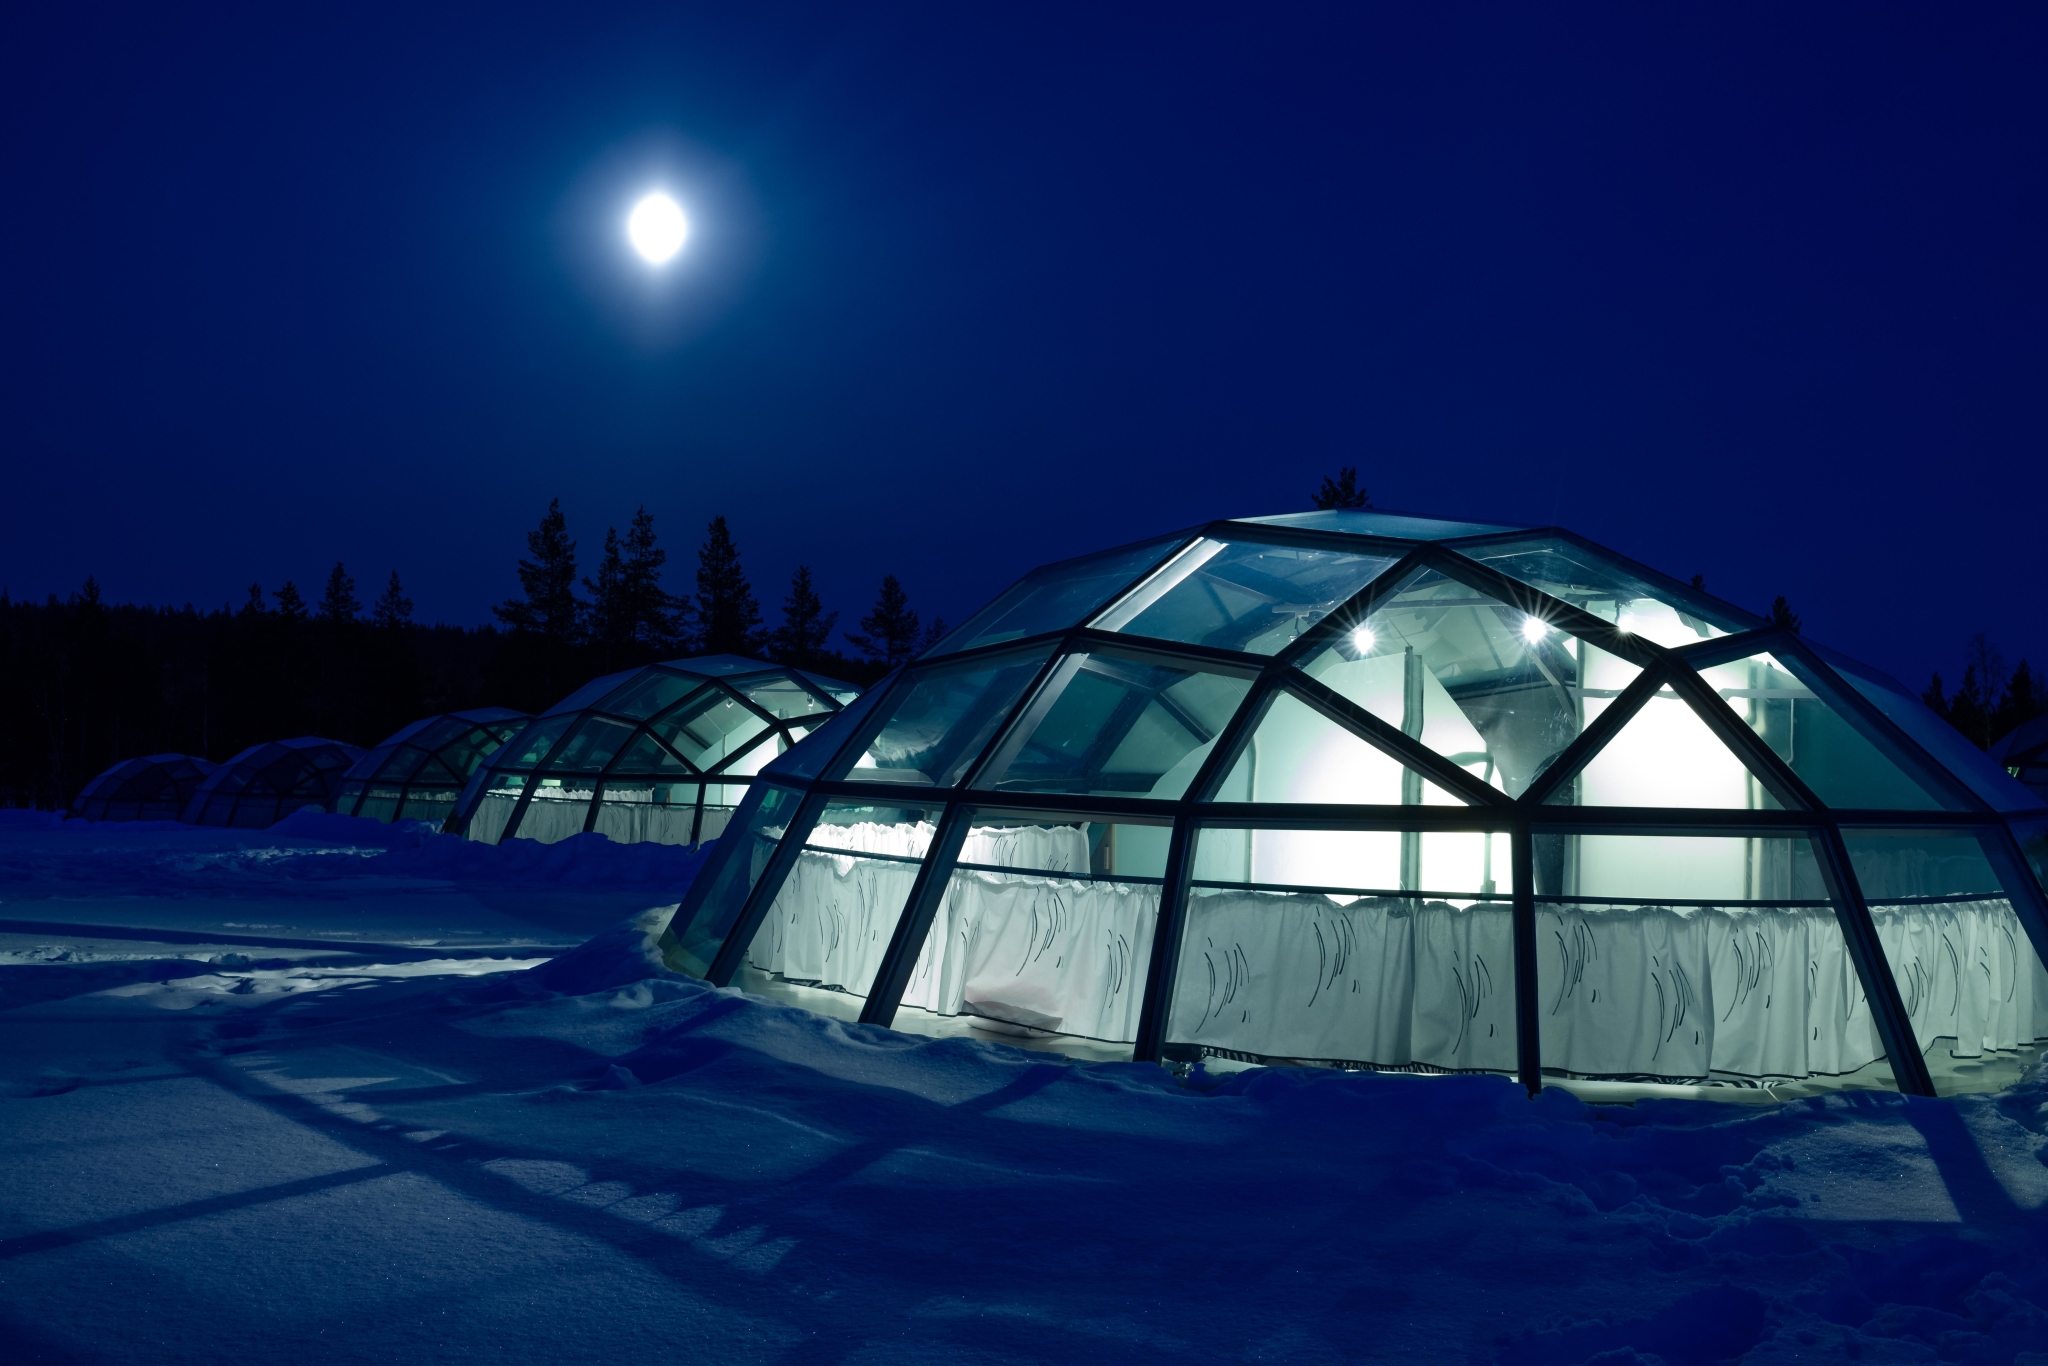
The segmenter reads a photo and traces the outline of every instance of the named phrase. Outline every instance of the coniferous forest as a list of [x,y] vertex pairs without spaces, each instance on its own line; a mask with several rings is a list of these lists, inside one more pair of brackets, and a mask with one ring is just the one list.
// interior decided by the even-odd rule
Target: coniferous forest
[[94,775],[126,757],[176,751],[220,761],[254,743],[314,734],[368,747],[422,715],[489,704],[540,712],[595,676],[660,660],[722,652],[765,657],[857,683],[871,683],[945,632],[943,620],[924,625],[894,575],[884,578],[874,607],[850,630],[820,601],[809,566],[799,566],[780,601],[760,602],[744,571],[740,547],[723,515],[710,520],[693,575],[671,573],[650,513],[640,508],[624,533],[608,528],[595,555],[578,545],[556,501],[526,538],[527,554],[515,566],[519,594],[494,608],[494,624],[471,627],[419,623],[397,572],[373,589],[337,563],[313,601],[295,583],[251,584],[244,601],[208,609],[108,603],[91,577],[70,596],[37,602],[0,595],[0,806],[60,808]]

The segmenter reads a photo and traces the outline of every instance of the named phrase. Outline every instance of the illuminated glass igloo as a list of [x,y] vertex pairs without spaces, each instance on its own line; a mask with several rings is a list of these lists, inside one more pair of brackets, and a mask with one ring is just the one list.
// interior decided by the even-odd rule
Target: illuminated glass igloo
[[937,1036],[977,1031],[1085,1057],[1493,1072],[1583,1088],[1893,1086],[1916,1093],[2002,1086],[2048,1041],[2044,806],[1887,676],[1571,534],[1349,511],[1231,520],[1035,571],[797,748],[765,767],[662,941],[674,968],[841,1016]]
[[692,844],[718,837],[759,770],[860,694],[852,685],[791,668],[727,654],[659,663],[598,678],[526,725],[469,780],[448,829],[490,844],[517,837],[549,843],[592,830],[620,841]]
[[404,819],[444,822],[454,809],[461,792],[481,764],[532,719],[527,713],[492,707],[429,716],[404,727],[369,752],[346,773],[335,806],[336,813],[388,821]]
[[260,829],[302,809],[330,810],[344,774],[365,752],[352,745],[319,737],[301,737],[250,746],[216,768],[197,786],[180,819],[189,824]]
[[217,767],[203,758],[171,753],[128,759],[112,766],[87,783],[70,805],[69,816],[97,821],[177,820],[201,782]]

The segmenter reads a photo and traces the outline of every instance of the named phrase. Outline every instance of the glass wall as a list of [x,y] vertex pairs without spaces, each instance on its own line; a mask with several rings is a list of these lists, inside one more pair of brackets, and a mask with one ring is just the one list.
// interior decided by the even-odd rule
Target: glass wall
[[1938,1093],[1993,1090],[2011,1083],[2042,1056],[2048,1036],[2048,977],[1980,841],[1984,835],[1961,828],[1927,830],[1866,828],[1843,830],[1853,867]]
[[1546,1077],[1693,1085],[1769,1086],[1780,1096],[1827,1086],[1892,1087],[1893,1081],[1864,989],[1850,957],[1808,835],[1677,836],[1539,834],[1534,841],[1541,1059]]
[[722,838],[698,879],[703,891],[684,903],[662,940],[664,958],[670,968],[699,977],[706,976],[800,806],[801,794],[791,789],[763,783],[754,788],[736,814],[727,836]]
[[1511,853],[1507,833],[1213,828],[1199,831],[1167,1034],[1170,1056],[1435,1071],[1516,1070]]

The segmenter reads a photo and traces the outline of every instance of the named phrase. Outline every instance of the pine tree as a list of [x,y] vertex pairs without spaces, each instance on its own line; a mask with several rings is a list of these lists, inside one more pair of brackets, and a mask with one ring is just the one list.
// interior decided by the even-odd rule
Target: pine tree
[[1937,670],[1932,673],[1929,687],[1922,693],[1922,700],[1930,709],[1946,719],[1951,713],[1941,673]]
[[622,653],[631,642],[632,614],[626,598],[620,540],[615,528],[608,527],[595,581],[587,576],[582,582],[590,597],[587,613],[587,634],[591,642],[599,647],[605,657],[602,667],[608,671],[623,665]]
[[760,608],[740,564],[740,554],[723,514],[713,517],[699,555],[697,606],[699,633],[697,648],[704,653],[749,654],[758,647],[761,624]]
[[2022,659],[2013,670],[1993,718],[1992,735],[1995,741],[2019,726],[2048,712],[2048,685],[2036,680],[2027,661]]
[[938,644],[952,630],[943,617],[935,617],[922,635],[916,649],[916,654],[921,654]]
[[352,621],[359,615],[361,604],[355,595],[353,578],[346,573],[343,562],[337,561],[328,578],[318,614],[322,621],[331,624]]
[[1773,601],[1769,615],[1771,625],[1798,634],[1801,628],[1801,619],[1790,607],[1788,599],[1780,594]]
[[398,572],[393,570],[386,588],[373,607],[372,622],[376,627],[386,630],[397,630],[410,624],[414,603],[404,594]]
[[1313,506],[1319,510],[1371,508],[1371,504],[1368,490],[1358,485],[1356,467],[1342,467],[1334,480],[1326,475],[1321,486],[1312,496]]
[[248,599],[238,612],[238,616],[245,619],[261,617],[267,615],[268,609],[265,605],[263,591],[258,582],[250,585]]
[[539,635],[563,645],[575,643],[580,635],[584,605],[574,594],[577,575],[576,544],[567,535],[565,516],[554,498],[537,529],[526,534],[531,559],[520,559],[517,571],[524,595],[493,608],[494,615],[515,631]]
[[869,660],[886,667],[894,667],[913,657],[920,641],[920,624],[918,614],[909,606],[907,597],[895,575],[886,575],[883,580],[875,607],[860,620],[861,634],[846,633],[844,637]]
[[637,511],[624,541],[625,556],[621,572],[623,600],[630,623],[629,637],[649,652],[659,655],[682,649],[689,635],[690,602],[667,592],[661,583],[667,553],[659,546],[652,514],[642,505]]
[[305,622],[310,616],[310,612],[294,583],[288,579],[275,594],[277,615],[289,623]]
[[792,577],[789,595],[783,606],[783,624],[773,632],[770,643],[773,656],[777,661],[799,668],[816,668],[821,664],[829,638],[839,616],[838,611],[826,612],[814,586],[812,574],[808,566],[800,565]]
[[1696,573],[1691,577],[1690,584],[1694,589],[1702,592],[1706,591],[1706,581],[1703,574]]

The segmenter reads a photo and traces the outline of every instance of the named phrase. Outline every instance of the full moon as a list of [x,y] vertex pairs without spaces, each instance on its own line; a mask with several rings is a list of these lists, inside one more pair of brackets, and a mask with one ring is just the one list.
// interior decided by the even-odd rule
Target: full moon
[[687,239],[690,225],[681,207],[667,195],[655,192],[644,197],[634,207],[627,221],[627,234],[635,250],[650,264],[663,264],[676,255]]

